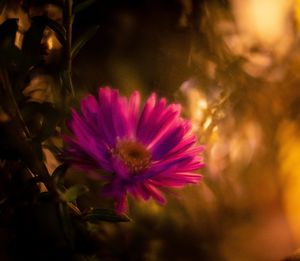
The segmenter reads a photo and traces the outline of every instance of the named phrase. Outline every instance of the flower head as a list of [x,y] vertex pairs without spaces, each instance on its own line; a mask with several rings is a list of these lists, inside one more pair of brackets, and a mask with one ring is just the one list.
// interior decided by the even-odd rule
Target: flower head
[[[180,105],[176,104],[167,105],[166,99],[157,99],[156,95],[152,94],[141,108],[139,92],[135,92],[127,99],[119,95],[117,90],[106,87],[99,90],[97,98],[90,94],[81,100],[81,115],[73,109],[71,119],[66,123],[72,134],[64,137],[68,146],[64,153],[64,159],[73,165],[87,171],[91,176],[106,180],[102,193],[115,199],[117,211],[123,213],[126,209],[126,202],[127,194],[131,194],[135,198],[147,200],[151,197],[162,205],[166,200],[159,188],[168,187],[179,188],[190,183],[197,183],[202,176],[193,172],[203,166],[202,158],[198,154],[203,150],[203,146],[196,146],[196,137],[192,134],[190,122],[182,119],[180,115]],[[98,171],[99,169],[112,174],[107,176]]]

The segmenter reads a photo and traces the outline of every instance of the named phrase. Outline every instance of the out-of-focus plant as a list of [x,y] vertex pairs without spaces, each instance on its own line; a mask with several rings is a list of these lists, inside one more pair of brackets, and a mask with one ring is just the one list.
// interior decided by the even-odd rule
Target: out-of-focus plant
[[[298,178],[298,140],[299,126],[297,122],[299,109],[298,96],[296,89],[299,83],[298,71],[299,67],[299,51],[298,32],[295,26],[294,13],[293,1],[236,1],[203,1],[195,15],[198,19],[193,20],[192,28],[195,36],[191,50],[190,65],[196,72],[194,76],[183,83],[180,89],[180,96],[186,100],[185,112],[193,121],[194,129],[199,131],[206,144],[207,170],[210,174],[205,178],[206,192],[197,196],[199,200],[210,203],[206,210],[218,221],[214,223],[217,232],[216,237],[222,242],[218,244],[226,260],[273,260],[282,258],[297,249],[299,234],[299,209],[296,205],[299,193]],[[186,207],[196,219],[198,213],[190,205],[196,205],[186,203]],[[268,247],[277,251],[267,251]],[[240,253],[235,250],[242,249]]]
[[[60,165],[51,174],[45,164],[45,146],[57,155],[58,149],[52,140],[62,123],[63,116],[67,110],[65,101],[68,95],[74,94],[71,76],[72,60],[83,46],[87,40],[93,36],[97,27],[90,29],[72,45],[72,25],[75,13],[90,5],[94,1],[83,1],[74,6],[72,1],[59,2],[51,1],[39,3],[34,1],[27,1],[20,4],[15,2],[12,7],[20,11],[18,19],[6,19],[0,26],[0,59],[1,139],[1,229],[3,238],[8,234],[7,243],[1,250],[2,255],[1,260],[63,260],[76,260],[85,255],[90,255],[97,246],[88,225],[99,220],[118,222],[129,221],[125,215],[117,215],[113,210],[86,208],[82,213],[76,205],[77,198],[86,192],[87,188],[81,185],[71,186],[64,184],[64,176],[68,168],[67,164]],[[1,9],[3,16],[10,6],[8,2],[1,1]],[[50,14],[51,8],[57,9],[56,14],[66,14],[52,19]],[[14,251],[8,251],[12,247]]]
[[[72,39],[72,26],[75,14],[95,2],[88,0],[79,2],[75,5],[72,0],[40,2],[28,1],[12,4],[13,10],[17,10],[17,19],[6,18],[5,13],[11,4],[5,1],[0,5],[4,20],[0,27],[0,120],[1,142],[0,155],[1,161],[0,176],[0,228],[4,236],[9,235],[2,260],[88,260],[93,260],[96,252],[105,258],[106,250],[100,242],[103,235],[99,235],[98,221],[125,222],[130,220],[124,212],[127,193],[146,200],[152,197],[162,204],[165,200],[158,187],[181,187],[189,183],[197,183],[202,176],[192,173],[203,165],[198,153],[203,149],[194,145],[196,140],[189,123],[179,117],[180,110],[178,105],[166,106],[166,99],[156,100],[155,96],[150,97],[140,113],[140,98],[138,93],[133,94],[129,100],[119,96],[116,91],[100,89],[98,102],[94,97],[90,96],[81,101],[82,118],[74,111],[69,124],[73,137],[66,139],[70,146],[62,155],[58,137],[63,126],[63,119],[68,110],[68,97],[75,94],[72,82],[72,61],[84,45],[97,31],[97,26],[90,28],[73,44]],[[104,183],[106,194],[117,201],[117,212],[111,207],[98,208],[88,204],[80,204],[81,197],[88,194],[89,187],[81,183],[69,184],[65,178],[70,165],[84,166],[85,171],[101,178]],[[50,166],[48,161],[50,156],[55,163]],[[15,249],[12,254],[9,248]]]

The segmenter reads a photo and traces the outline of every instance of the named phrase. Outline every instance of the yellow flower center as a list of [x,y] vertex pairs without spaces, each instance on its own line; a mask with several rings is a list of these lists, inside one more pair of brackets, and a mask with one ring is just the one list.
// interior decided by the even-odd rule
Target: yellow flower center
[[151,162],[151,156],[150,152],[146,149],[144,145],[139,143],[135,141],[127,140],[119,140],[114,150],[113,151],[113,155],[119,157],[122,161],[129,169],[132,173],[137,173],[148,168]]

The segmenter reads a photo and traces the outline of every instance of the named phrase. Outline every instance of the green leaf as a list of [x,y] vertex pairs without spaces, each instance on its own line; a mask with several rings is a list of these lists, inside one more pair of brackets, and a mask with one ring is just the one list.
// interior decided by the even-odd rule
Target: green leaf
[[55,128],[59,120],[60,116],[58,112],[51,103],[46,102],[42,103],[34,102],[27,102],[22,109],[22,115],[29,128],[32,135],[35,141],[41,142],[45,140],[50,137],[55,130]]
[[60,165],[53,171],[55,172],[53,172],[51,177],[55,185],[56,184],[60,184],[63,179],[69,167],[69,164],[65,164],[65,163]]
[[15,71],[18,70],[27,70],[24,68],[28,68],[28,62],[25,58],[21,50],[16,47],[15,44],[15,35],[18,27],[17,23],[17,19],[7,19],[5,22],[0,25],[0,66],[8,68],[12,67]]
[[18,28],[17,21],[19,20],[15,19],[8,19],[0,25],[0,45],[1,49],[5,47],[12,46],[14,46],[15,42],[15,34]]
[[90,28],[77,40],[73,46],[71,51],[71,55],[72,59],[74,59],[80,50],[86,43],[88,41],[94,36],[99,28],[99,26],[98,25]]
[[5,210],[11,206],[11,202],[10,202],[9,198],[3,197],[5,198],[1,198],[0,203],[0,218],[5,212]]
[[46,192],[42,192],[38,194],[38,199],[41,201],[47,201],[53,198],[53,194],[51,192],[47,191]]
[[43,148],[47,149],[53,153],[55,155],[60,155],[62,153],[62,149],[59,147],[53,144],[43,144],[43,146],[42,144]]
[[15,138],[15,126],[11,123],[13,122],[9,122],[5,123],[0,123],[0,158],[3,159],[16,160],[20,158],[20,154],[18,151],[19,143],[18,139]]
[[0,0],[0,13],[4,12],[3,11],[4,6],[5,8],[6,1],[4,0]]
[[74,249],[75,239],[74,230],[71,222],[70,215],[68,208],[66,204],[62,202],[61,201],[58,205],[58,208],[59,214],[62,230],[64,234],[66,239],[69,243],[72,249],[73,247]]
[[116,210],[109,209],[95,208],[97,209],[92,209],[87,213],[83,215],[84,220],[91,222],[105,221],[110,222],[126,222],[130,221],[130,219],[127,215],[123,214],[118,214],[114,211]]
[[33,142],[32,144],[32,148],[33,148],[35,153],[37,157],[40,161],[44,161],[44,157],[43,150],[42,151],[41,143],[39,142]]
[[56,33],[57,38],[64,47],[66,44],[66,31],[64,27],[60,24],[54,20],[44,16],[36,16],[31,19],[34,21],[34,22],[39,24],[42,26],[47,26],[51,29]]
[[43,47],[41,43],[46,25],[41,19],[37,18],[33,18],[32,21],[31,25],[27,32],[24,35],[24,37],[22,45],[22,50],[27,59],[29,64],[33,66],[43,61]]
[[87,8],[96,2],[95,0],[86,0],[82,1],[74,5],[73,12],[74,13],[76,14],[77,13]]
[[39,183],[43,182],[42,178],[38,176],[37,176],[30,178],[28,181],[28,183],[33,184]]
[[61,84],[65,90],[70,93],[74,96],[75,95],[70,73],[66,70],[62,70],[64,71],[60,71],[60,78]]
[[88,192],[90,190],[84,185],[76,185],[67,189],[62,193],[60,193],[60,196],[64,201],[71,202],[75,201],[77,198],[84,194]]
[[99,257],[95,256],[97,255],[89,256],[84,255],[86,256],[80,255],[82,256],[77,256],[78,261],[99,261]]

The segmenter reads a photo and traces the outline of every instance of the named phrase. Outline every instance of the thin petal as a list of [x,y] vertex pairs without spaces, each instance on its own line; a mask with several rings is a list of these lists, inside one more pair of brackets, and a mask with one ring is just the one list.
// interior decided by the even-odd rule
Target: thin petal
[[196,184],[204,177],[201,175],[189,172],[182,172],[180,173],[166,173],[163,175],[156,176],[154,179],[151,179],[152,183],[158,186],[167,187],[180,188],[188,184]]
[[146,189],[142,183],[143,182],[135,182],[135,183],[130,185],[128,189],[128,193],[129,191],[134,197],[138,199],[143,198],[145,201],[149,199],[150,198],[150,194],[149,194],[147,189]]
[[149,119],[151,113],[156,103],[156,95],[154,94],[152,94],[148,99],[145,104],[139,120],[137,128],[137,138],[142,142],[146,141],[145,140],[145,126],[147,126],[147,123]]
[[102,148],[97,148],[97,144],[93,142],[81,144],[73,140],[68,137],[63,137],[64,139],[69,145],[69,146],[64,153],[70,162],[77,163],[75,162],[85,165],[89,166],[87,165],[97,166],[97,168],[110,172],[112,171],[112,169],[111,165],[108,160],[108,154],[107,156],[105,152],[101,151]]
[[[183,152],[185,152],[193,146],[196,142],[196,137],[193,135],[189,137],[185,139],[184,139],[176,146],[165,156],[167,157],[171,157],[175,155],[177,155]],[[199,153],[203,151],[199,149]]]
[[113,158],[112,161],[112,163],[115,175],[117,175],[119,178],[124,179],[128,179],[130,174],[128,168],[117,158]]
[[127,198],[126,200],[127,189],[122,180],[117,178],[113,178],[110,183],[106,184],[102,189],[100,194],[106,197],[112,197],[115,201],[115,208],[116,210],[119,214],[122,213],[126,212],[127,208]]
[[183,133],[183,129],[180,125],[175,128],[174,128],[163,135],[160,140],[158,140],[156,144],[154,144],[152,148],[150,148],[153,158],[153,160],[157,160],[160,159],[168,152],[180,143]]
[[[151,134],[153,131],[153,127],[156,126],[157,126],[157,122],[164,112],[165,111],[166,103],[167,103],[166,99],[160,99],[152,108],[149,112],[148,116],[147,121],[143,121],[143,124],[138,127],[140,127],[138,130],[137,136],[139,140],[143,141],[144,144],[148,144],[151,139]],[[144,117],[143,115],[140,117]]]
[[145,126],[144,133],[144,144],[148,145],[150,147],[166,133],[173,125],[174,128],[174,123],[175,123],[179,115],[178,111],[174,110],[169,105],[169,108],[163,110],[157,113],[153,112],[152,114],[153,116],[149,121],[149,125]]
[[166,203],[166,199],[165,197],[159,189],[153,184],[152,184],[150,180],[149,181],[144,183],[144,185],[148,191],[149,193],[153,198],[154,199],[159,203],[161,204],[165,204]]
[[180,154],[179,154],[167,160],[162,160],[155,163],[154,163],[149,171],[156,173],[162,172],[166,170],[173,170],[177,169],[182,166],[186,166],[190,164],[190,163],[194,161],[194,157],[188,155]]
[[126,99],[120,97],[116,92],[112,97],[112,115],[115,132],[118,138],[128,137],[129,135],[130,126],[128,122],[128,117],[125,113],[127,109]]
[[122,214],[126,212],[128,207],[126,195],[126,193],[122,193],[120,196],[115,199],[116,203],[115,201],[115,207],[118,214]]
[[140,103],[140,96],[139,92],[136,91],[131,94],[128,105],[128,121],[130,125],[130,131],[129,129],[130,135],[131,139],[132,138],[136,136],[136,130],[138,122],[139,113]]
[[80,107],[81,111],[84,116],[86,120],[93,120],[98,111],[98,102],[94,96],[92,95],[88,95],[82,99],[80,103]]
[[117,138],[116,132],[113,120],[112,109],[114,105],[113,103],[112,105],[112,96],[118,94],[117,90],[113,90],[108,88],[100,88],[98,93],[99,103],[99,111],[97,119],[98,121],[98,125],[102,129],[106,139],[108,143],[112,146],[114,146]]

